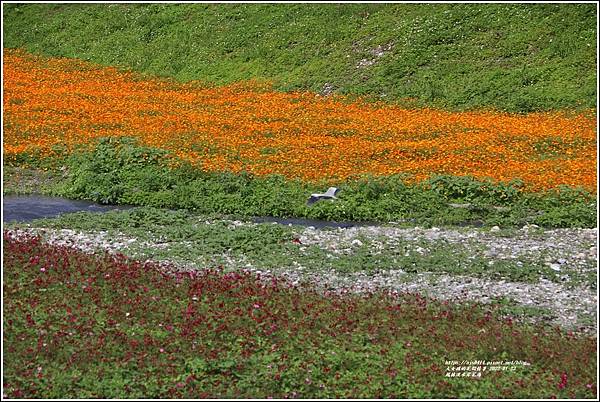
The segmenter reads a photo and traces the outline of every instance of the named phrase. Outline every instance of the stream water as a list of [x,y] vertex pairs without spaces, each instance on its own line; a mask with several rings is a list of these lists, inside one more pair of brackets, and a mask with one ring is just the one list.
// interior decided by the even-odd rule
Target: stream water
[[[35,219],[56,217],[62,214],[81,211],[94,212],[105,212],[113,210],[123,210],[133,208],[132,206],[114,205],[103,205],[88,201],[73,200],[57,197],[52,197],[37,195],[28,195],[26,196],[4,196],[2,212],[3,216],[3,222],[27,222]],[[266,223],[273,222],[284,225],[299,225],[308,227],[311,226],[317,229],[326,228],[347,228],[357,226],[364,226],[370,224],[363,222],[339,222],[297,218],[256,217],[251,220],[256,223]]]
[[132,208],[131,206],[107,205],[103,205],[88,201],[72,200],[63,198],[34,195],[26,196],[3,196],[3,209],[2,207],[3,222],[13,222],[11,221],[25,222],[41,218],[47,218],[59,216],[61,214],[81,211],[94,212],[106,212],[112,210],[122,210]]

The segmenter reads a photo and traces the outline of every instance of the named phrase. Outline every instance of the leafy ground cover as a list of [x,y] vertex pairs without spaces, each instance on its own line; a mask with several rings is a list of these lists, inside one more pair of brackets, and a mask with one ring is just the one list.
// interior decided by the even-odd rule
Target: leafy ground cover
[[238,83],[227,86],[206,88],[196,83],[181,84],[168,80],[151,79],[73,59],[38,57],[18,51],[6,50],[4,56],[4,150],[6,160],[24,162],[31,156],[46,157],[71,152],[78,147],[92,147],[96,138],[128,136],[137,138],[141,145],[170,151],[173,156],[206,171],[245,172],[256,175],[280,174],[287,178],[308,181],[341,181],[366,174],[385,176],[402,174],[412,181],[421,181],[433,175],[471,176],[479,180],[490,179],[496,183],[520,179],[527,191],[540,191],[566,185],[594,190],[596,183],[595,156],[595,111],[577,113],[554,112],[519,115],[494,112],[449,112],[431,109],[416,110],[340,97],[316,97],[314,93],[304,92],[281,93],[253,84]]
[[430,106],[455,109],[493,108],[513,112],[525,112],[571,108],[592,108],[596,106],[596,27],[597,9],[595,4],[209,4],[7,4],[4,8],[4,47],[22,47],[32,52],[57,57],[70,57],[97,62],[107,66],[117,65],[150,74],[172,77],[184,81],[200,79],[221,85],[252,78],[271,80],[277,89],[321,91],[328,89],[338,93],[366,95],[407,105]]
[[339,183],[339,198],[335,203],[323,202],[310,206],[306,204],[309,194],[326,188],[326,183],[311,184],[274,175],[262,176],[224,172],[202,172],[190,166],[173,169],[160,151],[138,146],[133,142],[122,140],[100,141],[94,151],[74,154],[65,159],[34,161],[38,169],[27,169],[9,165],[4,171],[4,194],[24,194],[39,193],[98,202],[128,204],[161,208],[184,209],[197,214],[247,218],[260,216],[293,217],[342,221],[395,222],[405,225],[422,225],[427,227],[444,225],[499,226],[506,228],[534,224],[545,227],[597,227],[595,195],[581,189],[563,188],[544,192],[532,193],[522,191],[518,182],[508,184],[496,184],[467,177],[437,176],[416,185],[406,183],[403,176],[373,177]]
[[[81,198],[103,203],[119,203],[157,207],[187,209],[203,214],[219,214],[250,217],[254,216],[299,217],[344,221],[394,221],[407,224],[442,225],[468,224],[513,226],[531,223],[547,227],[596,227],[596,196],[585,189],[565,187],[539,192],[524,192],[521,182],[499,183],[479,181],[469,177],[435,176],[419,183],[409,183],[403,175],[374,177],[370,176],[334,183],[341,190],[337,202],[323,202],[310,206],[305,203],[309,194],[332,183],[321,182],[315,183],[287,179],[280,175],[259,176],[246,173],[237,174],[230,172],[206,172],[184,162],[174,169],[168,154],[163,151],[137,145],[132,139],[102,139],[93,150],[74,154],[64,160],[68,176],[51,188],[54,194],[74,198]],[[456,208],[457,203],[466,203],[467,208]]]
[[121,253],[138,260],[174,264],[180,268],[223,266],[226,271],[244,270],[281,276],[293,283],[310,283],[317,288],[334,292],[347,287],[353,292],[371,292],[376,288],[415,292],[458,303],[463,302],[462,297],[498,306],[504,314],[519,322],[533,322],[559,326],[582,333],[595,333],[596,313],[595,293],[597,278],[596,248],[597,229],[573,229],[547,230],[530,227],[496,231],[485,228],[427,229],[392,225],[321,229],[265,223],[252,223],[187,213],[183,211],[167,211],[150,208],[138,208],[132,210],[102,214],[82,212],[51,219],[40,219],[27,223],[13,223],[4,226],[20,234],[38,235],[50,244],[69,245],[86,252],[102,252]]
[[[165,397],[169,398],[234,397],[366,397],[419,398],[437,397],[594,398],[596,390],[596,339],[499,320],[492,311],[473,305],[459,307],[426,299],[417,294],[376,293],[365,295],[324,295],[304,286],[297,287],[273,277],[259,278],[253,274],[209,269],[193,273],[169,271],[167,267],[129,260],[122,255],[88,255],[66,247],[44,245],[38,237],[16,237],[4,232],[4,334],[4,393],[9,397]],[[473,376],[462,375],[463,370],[450,370],[450,361],[524,362],[528,365],[474,364]]]

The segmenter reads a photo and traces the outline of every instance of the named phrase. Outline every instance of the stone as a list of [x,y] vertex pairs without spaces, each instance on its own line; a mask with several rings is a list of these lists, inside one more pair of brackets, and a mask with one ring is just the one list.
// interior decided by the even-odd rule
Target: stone
[[468,208],[472,206],[472,204],[468,203],[450,203],[449,205],[454,208]]
[[321,92],[322,95],[325,96],[329,96],[334,90],[334,88],[333,84],[329,83],[325,83]]
[[492,232],[496,232],[500,231],[500,227],[498,226],[494,226],[489,230]]
[[552,263],[548,266],[552,269],[558,272],[559,271],[561,271],[561,268],[559,264],[555,263]]

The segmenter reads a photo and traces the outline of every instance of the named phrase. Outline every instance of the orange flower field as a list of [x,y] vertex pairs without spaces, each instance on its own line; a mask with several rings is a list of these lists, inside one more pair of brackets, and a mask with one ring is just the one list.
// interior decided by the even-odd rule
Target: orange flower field
[[549,189],[562,184],[583,187],[596,191],[596,111],[579,114],[554,112],[514,115],[488,111],[454,112],[427,109],[409,110],[383,103],[372,103],[335,96],[323,97],[307,92],[282,93],[271,90],[267,84],[243,83],[221,87],[211,87],[197,82],[179,83],[166,79],[150,78],[73,59],[56,59],[33,56],[22,51],[4,49],[4,157],[27,152],[51,156],[53,147],[90,144],[100,136],[135,136],[145,145],[166,149],[206,170],[246,171],[260,175],[275,173],[308,181],[324,179],[335,181],[362,174],[385,175],[407,173],[419,181],[435,173],[508,181],[520,177],[529,190]]

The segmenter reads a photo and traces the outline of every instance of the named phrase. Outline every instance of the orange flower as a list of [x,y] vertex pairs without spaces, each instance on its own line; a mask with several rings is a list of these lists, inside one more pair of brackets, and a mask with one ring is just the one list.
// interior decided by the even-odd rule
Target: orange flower
[[210,87],[197,82],[179,83],[162,79],[146,79],[136,74],[72,59],[37,57],[18,50],[6,50],[4,54],[4,154],[9,155],[35,151],[50,156],[54,147],[63,146],[70,150],[79,145],[91,144],[95,138],[106,136],[133,136],[146,145],[166,149],[206,170],[248,171],[258,175],[275,173],[308,181],[325,180],[336,181],[362,174],[385,175],[406,173],[420,181],[435,173],[470,176],[505,181],[520,177],[530,190],[548,189],[562,184],[596,189],[596,111],[579,114],[560,112],[515,115],[493,112],[451,112],[431,109],[409,110],[387,104],[351,101],[343,97],[323,97],[307,92],[282,93],[271,90],[268,85],[255,82],[244,82],[221,87]]

